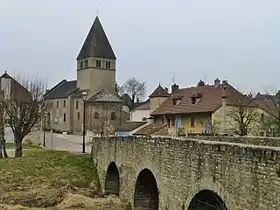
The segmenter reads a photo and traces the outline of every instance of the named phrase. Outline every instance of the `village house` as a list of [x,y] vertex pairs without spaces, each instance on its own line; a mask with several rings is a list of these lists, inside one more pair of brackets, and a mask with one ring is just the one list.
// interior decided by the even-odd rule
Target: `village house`
[[259,127],[260,131],[260,136],[269,136],[271,137],[279,135],[280,125],[279,120],[280,122],[280,91],[278,91],[275,95],[256,93],[258,94],[254,97],[254,101],[262,111],[261,110],[260,122],[261,122]]
[[[134,135],[169,135],[176,136],[184,135],[213,134],[213,133],[225,135],[229,135],[233,134],[233,121],[230,112],[237,104],[236,99],[242,99],[243,106],[251,107],[256,110],[255,118],[258,118],[265,112],[253,103],[249,103],[247,96],[242,94],[227,82],[216,79],[212,85],[206,85],[203,81],[199,81],[196,87],[181,88],[181,90],[178,85],[174,84],[170,93],[159,85],[149,97],[150,99],[150,114],[153,119],[153,123],[137,131]],[[252,135],[260,135],[259,124],[253,124],[256,128],[250,130]]]
[[5,99],[24,100],[29,100],[31,96],[30,92],[24,87],[23,86],[22,84],[12,77],[5,71],[5,72],[0,78],[0,82],[1,92],[5,98]]
[[45,93],[44,100],[48,107],[47,119],[45,127],[51,130],[72,133],[81,133],[83,129],[84,113],[85,111],[85,127],[86,131],[90,131],[97,135],[110,135],[114,134],[116,128],[129,119],[128,109],[124,105],[122,98],[117,94],[115,89],[116,77],[116,57],[101,24],[99,17],[96,17],[76,60],[77,64],[77,80],[68,81],[64,79]]
[[150,117],[150,102],[151,101],[147,100],[142,103],[140,103],[136,104],[136,108],[133,109],[130,113],[130,121],[140,122],[145,121]]
[[[12,77],[5,71],[5,72],[0,78],[0,88],[1,86],[0,93],[0,99],[3,100],[11,100],[19,102],[22,102],[27,101],[31,99],[31,93],[21,84],[15,79]],[[7,115],[3,111],[5,111],[1,109],[1,116],[4,115],[4,120],[7,124],[7,122],[9,119]]]

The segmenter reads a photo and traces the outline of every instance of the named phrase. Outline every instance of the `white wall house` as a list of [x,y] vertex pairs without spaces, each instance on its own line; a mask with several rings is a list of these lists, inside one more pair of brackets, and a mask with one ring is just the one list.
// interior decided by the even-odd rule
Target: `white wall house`
[[143,121],[143,118],[147,118],[150,117],[150,111],[149,107],[150,103],[148,102],[138,107],[131,111],[130,116],[130,121],[134,121],[135,122],[139,121]]

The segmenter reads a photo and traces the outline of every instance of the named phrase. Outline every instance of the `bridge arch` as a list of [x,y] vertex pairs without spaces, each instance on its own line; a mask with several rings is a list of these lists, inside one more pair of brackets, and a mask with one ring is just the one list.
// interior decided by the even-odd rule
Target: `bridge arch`
[[188,210],[228,210],[225,203],[222,199],[218,194],[211,190],[206,190],[206,189],[198,192],[192,199],[189,205]]
[[105,194],[113,194],[117,196],[119,196],[120,186],[120,182],[119,171],[117,167],[115,162],[111,162],[108,167],[107,170],[105,182]]
[[159,208],[159,196],[157,182],[154,175],[153,174],[150,170],[146,168],[141,171],[138,176],[136,182],[135,186],[134,199],[134,210],[158,210]]

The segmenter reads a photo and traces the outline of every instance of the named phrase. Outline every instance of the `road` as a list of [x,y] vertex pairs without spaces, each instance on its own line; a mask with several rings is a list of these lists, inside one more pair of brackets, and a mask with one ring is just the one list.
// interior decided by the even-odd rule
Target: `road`
[[[74,135],[58,134],[47,132],[45,132],[46,146],[46,148],[49,148],[59,150],[65,150],[78,153],[82,152],[82,136]],[[89,142],[89,137],[87,137],[86,140],[86,153],[90,153],[91,151],[91,145]],[[41,144],[43,145],[43,141],[44,137],[43,132],[41,132],[40,139]]]
[[[58,134],[49,132],[45,132],[46,148],[49,148],[59,150],[65,150],[73,152],[78,152],[76,153],[82,152],[82,136],[76,135],[70,135]],[[14,142],[13,134],[10,128],[5,128],[5,136],[6,142],[10,142],[8,143]],[[89,144],[90,138],[86,136],[86,153],[90,153],[91,151],[91,147],[90,142]],[[42,131],[38,137],[34,137],[38,139],[40,135],[40,139],[39,141],[43,146],[43,142],[44,136]],[[36,139],[36,143],[38,143],[37,141]]]

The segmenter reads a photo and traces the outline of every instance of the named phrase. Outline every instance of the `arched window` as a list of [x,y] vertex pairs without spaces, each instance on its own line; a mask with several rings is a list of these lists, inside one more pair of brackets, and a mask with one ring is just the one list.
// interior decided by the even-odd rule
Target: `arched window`
[[96,112],[94,114],[94,119],[99,119],[99,114],[100,113]]
[[79,107],[79,102],[80,101],[76,100],[76,109],[80,108]]
[[111,120],[116,120],[116,114],[117,113],[113,112],[111,114]]
[[50,112],[48,112],[47,115],[47,125],[49,128],[51,120],[50,119]]

